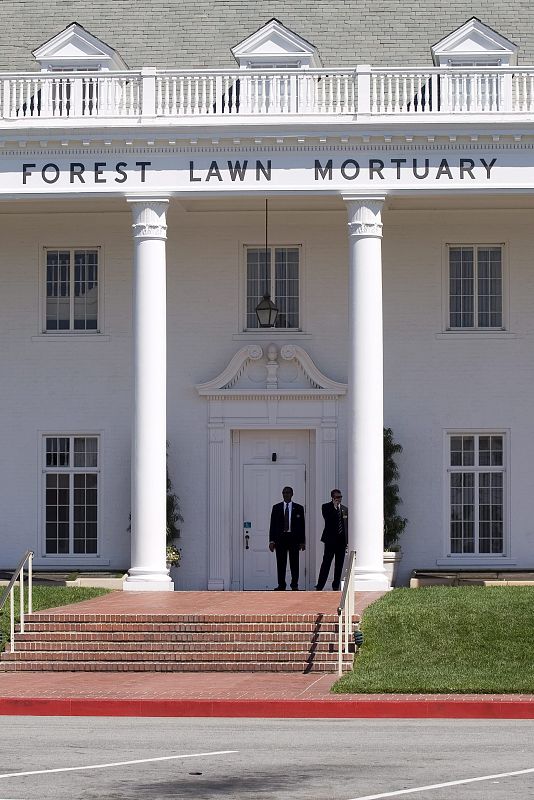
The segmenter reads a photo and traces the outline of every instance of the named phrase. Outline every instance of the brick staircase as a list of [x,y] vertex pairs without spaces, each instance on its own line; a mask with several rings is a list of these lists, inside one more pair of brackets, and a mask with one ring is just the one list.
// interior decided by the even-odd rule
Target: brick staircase
[[[24,633],[15,632],[15,652],[10,652],[9,647],[0,655],[0,671],[183,672],[335,672],[337,668],[337,614],[317,613],[261,614],[164,614],[34,613],[26,616]],[[353,653],[343,655],[344,670],[352,667]]]

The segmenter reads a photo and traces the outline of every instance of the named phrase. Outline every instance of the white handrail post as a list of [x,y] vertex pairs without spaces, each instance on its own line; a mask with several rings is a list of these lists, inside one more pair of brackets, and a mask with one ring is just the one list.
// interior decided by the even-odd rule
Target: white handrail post
[[342,623],[343,613],[338,610],[338,675],[342,676]]
[[358,65],[355,72],[357,88],[357,96],[356,113],[359,114],[371,114],[371,65]]
[[30,551],[28,563],[28,613],[32,613],[32,605],[33,601],[32,596],[32,591],[33,569],[33,551]]
[[503,75],[497,76],[497,96],[499,99],[497,110],[501,112],[511,112],[513,108],[513,98],[512,81],[513,75],[510,71]]
[[19,574],[19,599],[20,621],[20,630],[23,634],[24,630],[24,564]]
[[143,68],[141,71],[142,95],[141,100],[141,117],[156,117],[156,68]]
[[10,594],[10,634],[11,648],[11,652],[14,652],[15,648],[15,644],[14,635],[15,628],[14,601],[14,586],[11,587]]
[[2,82],[3,90],[2,118],[9,119],[10,115],[10,105],[11,101],[10,96],[10,80],[5,78]]

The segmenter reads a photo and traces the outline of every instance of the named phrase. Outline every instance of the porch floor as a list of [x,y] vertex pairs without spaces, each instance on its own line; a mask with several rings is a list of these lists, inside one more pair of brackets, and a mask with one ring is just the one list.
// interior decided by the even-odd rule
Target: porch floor
[[[117,591],[71,605],[64,606],[45,613],[118,614],[213,614],[217,615],[256,614],[267,614],[314,613],[335,614],[340,600],[340,592],[328,591],[301,591],[295,592],[288,590],[284,592],[262,591],[250,592],[183,591],[171,592],[141,592]],[[360,614],[372,602],[380,597],[385,592],[357,592],[355,596],[355,613]]]

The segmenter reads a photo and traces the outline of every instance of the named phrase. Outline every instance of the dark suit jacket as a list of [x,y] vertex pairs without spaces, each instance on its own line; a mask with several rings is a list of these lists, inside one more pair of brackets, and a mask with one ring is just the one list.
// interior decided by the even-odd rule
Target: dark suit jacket
[[321,541],[332,546],[346,547],[348,542],[348,508],[341,504],[341,508],[343,521],[343,539],[339,536],[338,527],[338,513],[335,508],[333,502],[330,502],[322,505],[322,514],[325,521],[325,525],[323,533],[321,537]]
[[293,501],[291,519],[291,532],[284,534],[284,502],[280,502],[272,507],[269,534],[269,542],[279,543],[282,540],[286,541],[291,545],[298,545],[305,544],[305,523],[304,510],[303,506]]

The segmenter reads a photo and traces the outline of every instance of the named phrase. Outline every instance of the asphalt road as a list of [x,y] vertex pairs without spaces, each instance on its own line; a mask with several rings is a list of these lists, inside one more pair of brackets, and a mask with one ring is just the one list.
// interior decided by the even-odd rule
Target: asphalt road
[[245,800],[354,800],[403,797],[430,800],[531,800],[534,796],[534,721],[344,720],[181,719],[2,717],[0,747],[0,800],[148,800],[234,798]]

